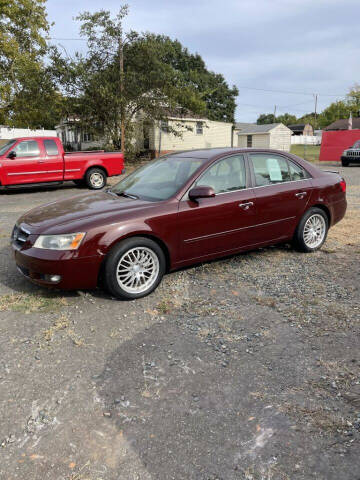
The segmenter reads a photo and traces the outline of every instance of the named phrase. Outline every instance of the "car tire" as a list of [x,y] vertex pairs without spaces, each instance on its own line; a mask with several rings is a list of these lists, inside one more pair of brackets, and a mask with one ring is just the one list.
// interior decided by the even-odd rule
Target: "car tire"
[[126,239],[114,246],[108,255],[105,261],[102,278],[104,285],[108,292],[116,298],[130,300],[140,298],[149,294],[155,290],[161,281],[166,269],[166,261],[164,253],[161,247],[154,241],[148,238],[138,236]]
[[106,174],[102,169],[98,168],[91,168],[86,172],[85,177],[85,182],[88,188],[95,190],[99,190],[105,187],[107,179],[107,175]]
[[341,162],[342,166],[344,167],[348,167],[349,165],[349,161],[347,160],[342,159]]
[[308,253],[313,252],[321,248],[326,239],[329,226],[329,219],[325,212],[321,209],[316,207],[312,207],[302,217],[296,229],[293,240],[294,245],[297,250]]

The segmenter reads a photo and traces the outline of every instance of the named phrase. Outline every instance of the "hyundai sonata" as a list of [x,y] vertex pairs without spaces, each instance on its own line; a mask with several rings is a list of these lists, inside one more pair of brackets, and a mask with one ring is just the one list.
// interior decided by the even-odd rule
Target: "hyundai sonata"
[[19,272],[38,284],[65,289],[93,289],[101,282],[114,297],[132,299],[145,296],[157,287],[165,273],[189,265],[242,251],[284,242],[292,242],[299,251],[312,252],[320,248],[324,242],[329,228],[343,218],[346,210],[346,182],[336,173],[323,171],[296,156],[273,150],[239,149],[224,148],[187,151],[166,155],[142,166],[111,188],[100,192],[91,192],[33,209],[18,220],[12,234],[12,244]]

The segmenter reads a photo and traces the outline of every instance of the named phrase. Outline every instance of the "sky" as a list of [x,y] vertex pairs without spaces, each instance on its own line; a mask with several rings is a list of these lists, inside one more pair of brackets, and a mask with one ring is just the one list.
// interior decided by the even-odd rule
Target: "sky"
[[[199,53],[210,70],[223,74],[229,85],[236,85],[240,91],[237,100],[236,121],[255,122],[260,113],[274,113],[275,104],[277,114],[288,112],[299,116],[314,110],[314,94],[318,94],[318,112],[332,102],[343,98],[353,85],[360,82],[360,0],[152,0],[127,0],[129,14],[124,24],[126,30],[147,31],[166,35],[178,40],[193,53]],[[122,2],[110,0],[48,0],[47,5],[49,21],[56,22],[51,29],[52,42],[62,44],[71,55],[77,50],[84,51],[86,43],[75,39],[79,38],[79,23],[74,18],[80,12],[104,9],[116,14]]]

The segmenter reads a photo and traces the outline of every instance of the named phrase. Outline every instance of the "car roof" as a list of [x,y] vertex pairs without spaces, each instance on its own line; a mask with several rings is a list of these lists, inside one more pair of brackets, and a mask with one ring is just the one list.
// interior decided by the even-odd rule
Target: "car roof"
[[220,157],[224,155],[236,153],[276,153],[290,155],[286,152],[272,149],[254,148],[222,147],[224,148],[212,148],[198,149],[186,150],[175,152],[171,152],[161,157],[181,157],[202,159],[206,159],[210,160],[216,157]]
[[199,149],[185,150],[177,152],[172,152],[165,155],[165,156],[178,157],[194,158],[203,159],[209,159],[219,155],[228,153],[232,152],[241,151],[236,148],[226,147],[228,148],[211,148]]

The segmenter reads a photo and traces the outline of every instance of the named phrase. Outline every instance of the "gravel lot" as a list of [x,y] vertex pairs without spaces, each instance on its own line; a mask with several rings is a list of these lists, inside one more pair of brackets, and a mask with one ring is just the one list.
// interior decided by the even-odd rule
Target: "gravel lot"
[[25,210],[49,201],[70,196],[79,191],[71,185],[58,188],[0,193],[0,423],[0,479],[111,480],[233,480],[360,479],[360,363],[359,340],[360,302],[360,167],[337,168],[348,182],[348,211],[344,220],[332,229],[322,250],[313,254],[299,254],[287,246],[272,247],[201,265],[167,275],[159,289],[149,297],[133,302],[118,302],[100,291],[63,293],[52,293],[31,285],[16,272],[8,240],[14,222]]

